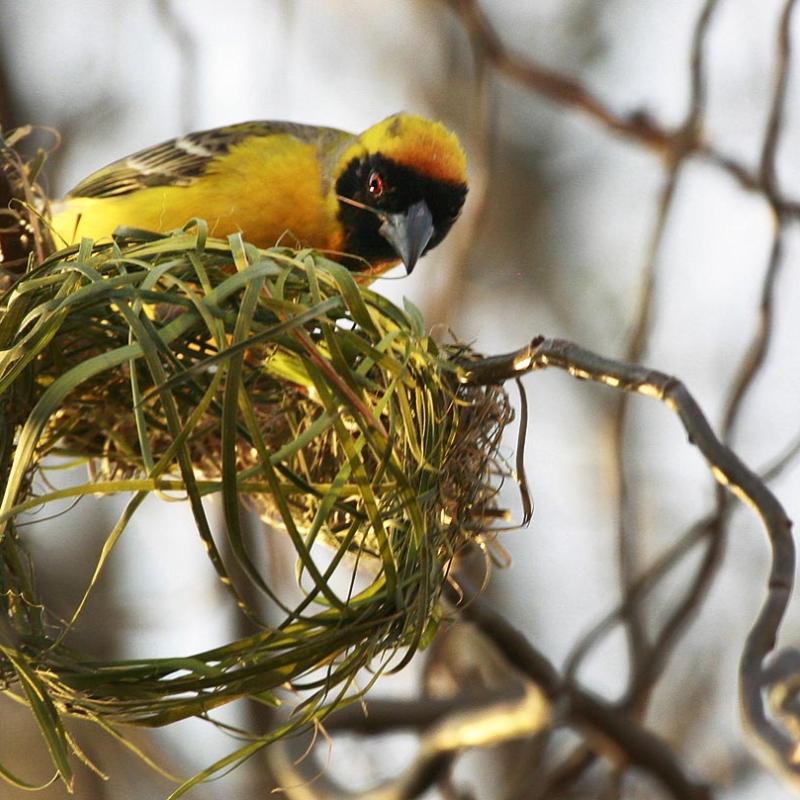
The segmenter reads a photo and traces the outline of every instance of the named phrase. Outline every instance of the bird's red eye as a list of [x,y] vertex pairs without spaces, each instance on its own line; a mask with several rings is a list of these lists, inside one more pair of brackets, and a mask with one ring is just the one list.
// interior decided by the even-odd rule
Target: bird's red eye
[[377,198],[383,194],[384,190],[384,182],[382,177],[378,172],[373,170],[369,175],[368,184],[368,191],[372,197]]

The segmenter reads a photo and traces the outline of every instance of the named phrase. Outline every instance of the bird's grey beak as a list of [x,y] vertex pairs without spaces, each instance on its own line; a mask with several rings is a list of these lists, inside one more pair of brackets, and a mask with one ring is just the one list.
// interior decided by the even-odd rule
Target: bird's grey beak
[[422,200],[410,206],[405,212],[385,214],[383,221],[379,229],[380,234],[390,243],[406,267],[407,274],[411,273],[417,261],[424,251],[434,232],[432,215],[425,201]]

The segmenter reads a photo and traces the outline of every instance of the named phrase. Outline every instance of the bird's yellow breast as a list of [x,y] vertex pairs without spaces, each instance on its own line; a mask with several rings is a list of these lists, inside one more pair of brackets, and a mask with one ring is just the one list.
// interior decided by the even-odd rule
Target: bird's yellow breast
[[53,204],[52,226],[55,234],[69,244],[84,238],[107,239],[119,225],[164,232],[180,227],[194,216],[207,220],[211,235],[222,236],[241,231],[248,241],[264,248],[279,243],[324,249],[340,249],[343,237],[337,217],[338,203],[333,192],[323,193],[323,179],[316,145],[283,133],[268,136],[254,136],[241,142],[210,162],[205,172],[185,186],[170,185],[146,187],[123,195],[106,197],[68,197]]

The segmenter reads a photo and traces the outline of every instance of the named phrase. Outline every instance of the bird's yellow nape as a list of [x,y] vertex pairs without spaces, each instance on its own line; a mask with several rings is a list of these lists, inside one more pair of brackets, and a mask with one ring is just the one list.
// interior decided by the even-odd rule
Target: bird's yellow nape
[[442,124],[419,116],[399,113],[387,118],[366,130],[359,138],[359,143],[370,154],[379,153],[399,164],[411,167],[416,171],[435,179],[458,184],[467,183],[466,156],[457,136]]

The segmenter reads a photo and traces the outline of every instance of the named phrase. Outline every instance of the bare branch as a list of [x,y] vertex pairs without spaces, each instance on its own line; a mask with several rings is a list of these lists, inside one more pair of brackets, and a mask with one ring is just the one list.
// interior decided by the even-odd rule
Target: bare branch
[[290,798],[294,798],[293,789],[300,787],[304,798],[312,797],[318,800],[329,798],[375,800],[414,800],[438,781],[461,750],[472,747],[487,747],[516,738],[532,736],[551,725],[553,712],[550,702],[542,691],[533,684],[528,683],[523,687],[501,692],[458,695],[452,698],[407,703],[381,700],[350,706],[332,715],[325,725],[326,732],[347,731],[368,735],[402,729],[413,729],[421,733],[419,753],[412,764],[399,778],[367,792],[345,792],[332,786],[327,777],[306,775],[297,770],[307,748],[302,738],[274,747],[269,761],[283,784],[283,791]]
[[353,704],[335,712],[324,723],[329,733],[344,731],[364,735],[404,730],[424,731],[454,714],[483,710],[492,706],[514,703],[524,699],[524,692],[520,686],[506,690],[470,692],[446,698],[427,698],[415,701],[397,701],[385,699],[371,699],[363,703]]
[[656,151],[667,153],[673,149],[673,134],[659,126],[643,109],[624,117],[614,114],[605,104],[578,82],[546,68],[527,57],[510,51],[503,44],[494,28],[476,0],[448,0],[463,22],[478,48],[484,52],[485,56],[499,72],[558,103],[580,110],[613,132],[633,138]]
[[[669,164],[688,156],[696,156],[724,170],[736,180],[742,188],[762,194],[781,215],[795,219],[800,218],[800,201],[782,196],[771,175],[762,168],[758,175],[702,138],[699,110],[692,124],[669,130],[640,109],[625,115],[617,114],[578,81],[542,66],[531,58],[512,51],[506,47],[477,0],[444,0],[455,12],[473,40],[474,46],[483,50],[487,59],[499,73],[555,103],[585,114],[613,133],[645,147],[660,156]],[[692,78],[692,108],[699,109],[704,105],[705,95],[699,63],[700,44],[707,31],[717,0],[707,0],[694,31],[691,74]],[[789,34],[783,38],[780,50],[783,58],[789,55]],[[768,128],[777,134],[783,118],[779,117]],[[787,18],[791,11],[784,10],[783,19]]]
[[599,382],[611,387],[659,399],[679,416],[689,438],[705,457],[716,480],[758,513],[769,537],[772,551],[772,561],[767,584],[767,596],[757,620],[746,640],[740,663],[740,688],[744,721],[766,761],[800,785],[800,764],[795,757],[796,746],[791,737],[768,719],[762,695],[765,685],[764,661],[775,647],[778,630],[787,608],[794,582],[795,554],[790,521],[780,503],[759,477],[716,437],[701,410],[682,382],[664,373],[602,357],[566,341],[537,337],[530,345],[508,354],[465,365],[464,383],[493,383],[539,369],[554,367],[565,370],[575,377]]
[[[462,617],[476,626],[497,648],[507,661],[526,677],[532,681],[563,708],[562,714],[569,724],[587,733],[611,759],[622,758],[652,775],[674,797],[683,800],[708,800],[712,796],[709,788],[693,780],[682,768],[668,746],[654,734],[640,726],[633,718],[573,683],[564,682],[553,667],[504,616],[494,610],[483,597],[470,595],[470,600],[460,608]],[[459,598],[451,587],[450,600],[456,602]]]
[[[667,166],[667,172],[659,199],[655,225],[645,263],[637,317],[630,338],[625,360],[632,363],[639,363],[645,354],[649,338],[652,309],[655,293],[657,264],[668,219],[684,164],[691,152],[688,147],[676,150]],[[623,597],[627,594],[639,571],[637,540],[631,509],[632,505],[625,467],[625,437],[630,395],[621,392],[612,423],[613,454],[615,463],[618,515],[618,555]],[[718,0],[706,0],[694,29],[689,68],[690,100],[685,119],[678,133],[679,140],[688,144],[697,141],[705,109],[706,85],[704,58],[705,44],[713,14],[719,4]],[[643,608],[637,603],[629,603],[624,613],[625,628],[628,636],[630,659],[629,696],[636,699],[634,705],[643,710],[647,697],[647,692],[636,691],[636,687],[643,688],[642,671],[653,674],[656,660],[665,654],[667,637],[660,636],[661,644],[654,649],[649,641]],[[683,613],[674,615],[672,627],[677,628],[692,606],[684,602],[680,609]],[[705,573],[709,579],[715,570],[716,559],[707,558]],[[690,601],[699,600],[701,592],[691,593]],[[709,546],[709,555],[716,555],[714,546]]]
[[[612,419],[611,432],[615,473],[618,516],[618,557],[623,596],[627,593],[639,571],[637,540],[631,510],[632,505],[625,467],[626,424],[628,419],[629,397],[628,393],[620,393]],[[639,310],[630,338],[625,360],[637,364],[644,355],[649,335],[656,276],[656,267],[670,209],[674,198],[682,160],[678,160],[671,165],[661,193],[655,226],[644,269],[639,301]],[[626,606],[624,614],[625,627],[628,638],[631,677],[637,675],[650,647],[644,616],[644,610],[637,602]]]
[[792,16],[796,4],[795,0],[786,0],[779,23],[776,76],[771,107],[762,150],[760,170],[761,182],[769,194],[776,196],[780,194],[775,167],[779,135],[782,129],[785,112],[785,99],[788,82],[791,47],[790,31]]

